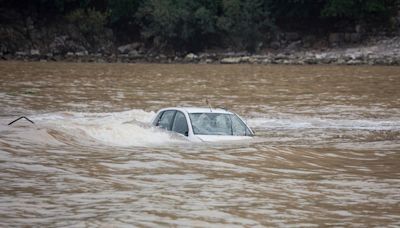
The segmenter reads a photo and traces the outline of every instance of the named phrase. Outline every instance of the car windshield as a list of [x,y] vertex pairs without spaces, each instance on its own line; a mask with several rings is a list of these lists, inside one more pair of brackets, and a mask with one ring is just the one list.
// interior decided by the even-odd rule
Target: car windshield
[[191,121],[192,125],[194,134],[201,135],[224,135],[245,136],[250,136],[252,135],[251,131],[247,127],[240,118],[233,114],[215,113],[191,113],[189,114]]

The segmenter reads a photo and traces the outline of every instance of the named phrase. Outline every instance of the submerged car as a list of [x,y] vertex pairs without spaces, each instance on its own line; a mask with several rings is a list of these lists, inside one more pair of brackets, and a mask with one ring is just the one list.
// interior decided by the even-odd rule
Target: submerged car
[[234,113],[224,109],[200,108],[173,107],[159,110],[152,122],[154,126],[178,133],[186,137],[191,141],[212,141],[235,140],[249,139],[254,136],[254,132],[246,124],[241,117]]

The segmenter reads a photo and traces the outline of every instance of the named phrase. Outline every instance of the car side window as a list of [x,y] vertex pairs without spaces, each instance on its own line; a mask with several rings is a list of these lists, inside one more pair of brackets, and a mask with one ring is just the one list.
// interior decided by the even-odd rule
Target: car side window
[[158,126],[159,122],[161,117],[164,112],[160,112],[156,117],[152,123],[154,126]]
[[236,136],[243,136],[247,135],[247,128],[244,124],[237,116],[233,115],[231,116],[232,120],[232,134]]
[[159,121],[156,126],[160,126],[162,128],[169,130],[171,130],[171,127],[174,116],[176,111],[171,110],[169,111],[165,111],[162,115]]
[[173,124],[172,131],[179,133],[186,136],[188,135],[188,128],[187,121],[185,115],[181,112],[178,111],[175,116],[174,122]]

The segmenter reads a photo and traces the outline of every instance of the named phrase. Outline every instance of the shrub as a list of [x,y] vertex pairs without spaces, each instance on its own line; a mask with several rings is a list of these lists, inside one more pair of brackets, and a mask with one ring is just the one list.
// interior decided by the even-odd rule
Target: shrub
[[66,16],[67,20],[71,23],[75,24],[80,30],[84,35],[91,35],[99,33],[103,31],[107,21],[107,14],[105,13],[100,12],[93,9],[82,9],[80,8],[73,11]]

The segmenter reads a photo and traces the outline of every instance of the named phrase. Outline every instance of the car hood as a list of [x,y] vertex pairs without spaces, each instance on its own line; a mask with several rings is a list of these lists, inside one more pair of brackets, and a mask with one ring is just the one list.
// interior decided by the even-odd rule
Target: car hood
[[202,141],[210,142],[223,141],[241,140],[248,140],[253,138],[249,136],[239,136],[221,135],[196,135],[196,137],[200,139]]

